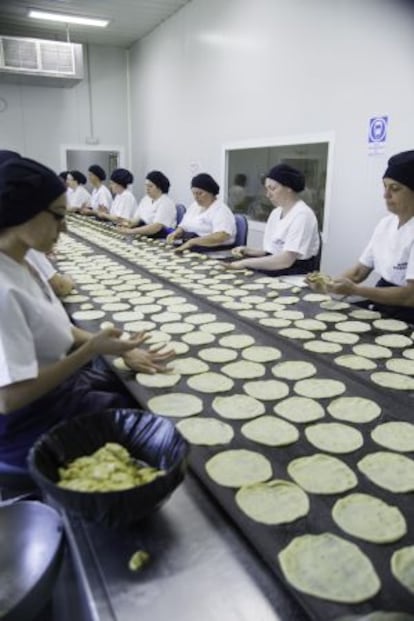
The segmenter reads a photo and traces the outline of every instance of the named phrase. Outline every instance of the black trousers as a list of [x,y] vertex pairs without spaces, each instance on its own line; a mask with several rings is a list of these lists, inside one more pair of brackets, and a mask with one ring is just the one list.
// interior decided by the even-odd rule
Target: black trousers
[[[414,324],[414,307],[397,306],[381,304],[368,300],[364,300],[356,304],[358,306],[375,310],[386,316],[404,321],[411,324]],[[395,285],[382,278],[376,283],[376,287],[394,287]]]

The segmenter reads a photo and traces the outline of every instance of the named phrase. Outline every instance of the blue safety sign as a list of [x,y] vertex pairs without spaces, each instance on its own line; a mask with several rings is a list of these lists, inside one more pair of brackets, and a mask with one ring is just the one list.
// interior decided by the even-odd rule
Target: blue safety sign
[[387,137],[388,123],[388,116],[380,116],[376,117],[372,117],[369,121],[369,126],[368,143],[384,143]]

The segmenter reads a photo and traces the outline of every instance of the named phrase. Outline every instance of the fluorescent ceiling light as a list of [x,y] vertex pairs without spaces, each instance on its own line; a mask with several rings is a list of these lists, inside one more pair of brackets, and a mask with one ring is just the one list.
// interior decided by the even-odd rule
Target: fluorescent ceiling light
[[81,25],[101,27],[105,27],[109,24],[109,20],[98,19],[64,14],[60,13],[53,13],[34,10],[30,10],[28,16],[32,18],[50,21],[61,22],[67,24],[76,24]]

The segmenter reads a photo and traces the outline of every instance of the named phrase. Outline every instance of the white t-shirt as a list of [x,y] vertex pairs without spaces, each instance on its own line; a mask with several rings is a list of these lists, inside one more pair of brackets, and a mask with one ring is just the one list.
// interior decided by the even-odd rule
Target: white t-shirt
[[131,220],[133,219],[138,207],[137,202],[133,194],[126,188],[121,194],[117,194],[114,199],[111,207],[110,214],[124,219]]
[[97,188],[92,189],[91,202],[91,208],[96,211],[99,206],[104,206],[110,211],[112,203],[112,196],[109,190],[106,186],[102,184]]
[[369,243],[360,257],[359,262],[372,269],[384,279],[393,284],[399,286],[404,286],[407,280],[414,280],[414,216],[401,227],[397,227],[399,223],[397,215],[391,214],[380,220],[374,231]]
[[52,276],[57,273],[56,269],[49,260],[44,253],[33,249],[30,249],[26,254],[25,259],[41,274],[42,274],[45,280],[49,281]]
[[79,208],[83,206],[90,206],[91,202],[91,197],[89,193],[83,185],[78,185],[78,187],[71,192],[72,193],[67,194],[69,208]]
[[226,244],[234,243],[236,232],[236,224],[234,215],[228,206],[217,198],[208,208],[201,207],[197,202],[193,202],[189,207],[179,225],[184,231],[194,233],[198,236],[204,236],[218,232],[225,232],[230,235],[230,239],[226,240]]
[[72,326],[64,309],[47,282],[39,273],[33,274],[36,270],[27,264],[20,264],[0,251],[0,386],[5,386],[17,382],[36,378],[41,367],[56,362],[65,356],[73,343]]
[[298,259],[305,260],[317,255],[320,243],[317,220],[315,215],[311,208],[302,201],[298,201],[282,219],[283,212],[281,207],[274,208],[267,221],[263,241],[263,250],[273,255],[279,255],[285,251],[293,252],[298,254]]
[[141,220],[146,224],[160,223],[167,228],[172,229],[176,227],[176,210],[175,205],[171,198],[166,194],[162,194],[159,198],[153,201],[147,194],[141,199],[134,217],[134,220],[138,222]]

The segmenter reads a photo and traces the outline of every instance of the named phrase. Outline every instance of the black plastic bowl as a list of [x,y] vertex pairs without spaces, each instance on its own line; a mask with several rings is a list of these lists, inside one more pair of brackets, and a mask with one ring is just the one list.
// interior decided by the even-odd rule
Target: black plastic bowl
[[[186,470],[189,445],[169,420],[150,413],[132,409],[105,410],[101,413],[77,417],[59,424],[40,437],[30,451],[28,460],[30,473],[43,491],[64,508],[86,519],[115,527],[132,524],[142,519],[159,507],[182,481]],[[149,483],[126,490],[110,492],[78,492],[57,486],[59,478],[58,468],[78,457],[91,454],[107,442],[116,442],[124,446],[134,458],[140,459],[152,466],[166,471],[165,475],[158,477]]]

